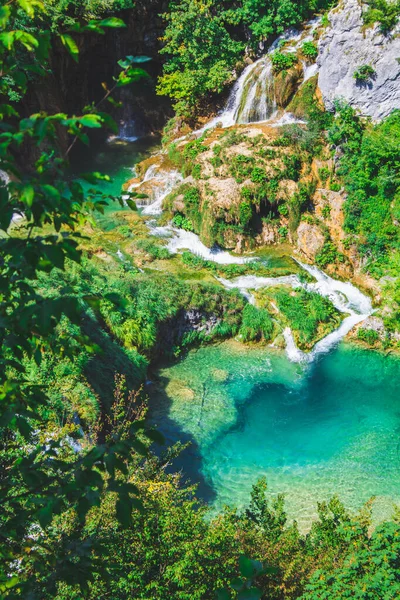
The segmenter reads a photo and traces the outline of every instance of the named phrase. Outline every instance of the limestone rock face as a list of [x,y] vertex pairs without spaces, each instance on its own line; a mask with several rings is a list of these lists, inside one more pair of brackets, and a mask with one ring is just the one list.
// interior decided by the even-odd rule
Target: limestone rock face
[[318,226],[305,222],[301,222],[297,231],[297,242],[298,248],[310,261],[314,261],[316,256],[323,246],[325,241],[325,237]]
[[[370,28],[363,28],[362,11],[367,8],[357,0],[344,0],[341,4],[329,14],[330,25],[320,39],[318,63],[319,71],[319,86],[327,109],[332,109],[334,100],[338,98],[344,99],[366,116],[378,121],[389,115],[392,110],[400,107],[400,45],[399,26],[389,34],[383,35],[378,24]],[[353,77],[355,70],[363,65],[370,65],[377,74],[365,83],[357,82]]]

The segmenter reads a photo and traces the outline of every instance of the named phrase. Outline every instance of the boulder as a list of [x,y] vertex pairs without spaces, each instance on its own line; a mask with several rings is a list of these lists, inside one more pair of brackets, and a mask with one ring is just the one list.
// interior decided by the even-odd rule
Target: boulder
[[325,236],[317,225],[306,223],[308,222],[302,222],[299,226],[297,232],[297,244],[299,251],[303,253],[310,261],[314,261],[316,256],[325,244]]

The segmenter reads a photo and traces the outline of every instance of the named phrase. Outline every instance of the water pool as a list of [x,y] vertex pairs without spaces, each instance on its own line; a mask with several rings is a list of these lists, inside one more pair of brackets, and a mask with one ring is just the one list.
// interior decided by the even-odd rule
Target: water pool
[[261,475],[266,475],[270,494],[285,493],[288,514],[297,520],[302,529],[306,529],[316,514],[317,503],[337,494],[349,509],[359,509],[370,497],[375,496],[374,517],[376,521],[391,517],[394,503],[400,502],[400,360],[344,344],[309,365],[293,364],[284,354],[267,349],[247,349],[235,342],[193,350],[177,364],[159,370],[155,375],[151,393],[151,416],[170,443],[180,440],[193,442],[182,456],[179,464],[192,480],[200,483],[199,493],[219,511],[225,504],[242,506],[247,503],[251,487]]

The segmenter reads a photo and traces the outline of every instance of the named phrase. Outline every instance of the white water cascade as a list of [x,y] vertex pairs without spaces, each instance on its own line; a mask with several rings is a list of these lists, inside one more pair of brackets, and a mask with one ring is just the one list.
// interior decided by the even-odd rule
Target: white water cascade
[[[234,85],[232,89],[225,107],[221,113],[214,118],[200,130],[196,133],[201,133],[210,128],[220,125],[224,128],[239,124],[263,122],[274,119],[277,113],[277,107],[275,99],[274,84],[271,56],[284,42],[287,46],[285,52],[295,53],[305,41],[313,41],[313,33],[320,24],[320,19],[315,19],[310,22],[306,31],[299,32],[291,30],[286,32],[273,43],[265,55],[245,68],[243,72]],[[317,73],[317,65],[308,65],[305,61],[303,67],[305,81]],[[288,122],[293,123],[299,122],[290,114]],[[283,122],[278,125],[287,124]]]
[[141,204],[138,202],[138,207],[144,207],[142,214],[147,215],[158,215],[162,213],[162,204],[164,200],[183,179],[182,175],[177,170],[167,171],[160,169],[157,164],[153,164],[148,168],[142,181],[131,185],[129,191],[135,190],[149,182],[151,183],[151,203]]
[[205,260],[208,260],[220,264],[245,264],[253,260],[252,258],[236,257],[232,255],[228,252],[216,247],[210,249],[201,242],[198,235],[169,225],[162,227],[154,226],[151,222],[149,224],[152,234],[166,239],[167,243],[166,247],[172,254],[176,254],[180,250],[187,250]]
[[291,330],[287,327],[283,332],[286,344],[286,351],[289,359],[293,362],[311,362],[319,355],[327,353],[333,348],[352,330],[354,326],[362,322],[370,316],[373,311],[371,299],[349,282],[341,282],[330,277],[317,268],[297,261],[299,265],[313,277],[316,281],[312,283],[302,283],[297,275],[273,278],[250,276],[239,277],[230,281],[219,279],[222,284],[229,289],[238,288],[247,298],[251,295],[253,304],[255,299],[248,291],[279,285],[289,285],[295,288],[302,287],[310,291],[316,292],[329,299],[338,311],[346,315],[339,328],[318,342],[310,353],[302,352],[296,345]]

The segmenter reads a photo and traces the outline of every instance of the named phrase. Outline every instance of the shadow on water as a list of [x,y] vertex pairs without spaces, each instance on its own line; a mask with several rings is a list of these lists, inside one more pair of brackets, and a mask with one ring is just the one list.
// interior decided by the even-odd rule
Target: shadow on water
[[152,380],[149,384],[147,390],[150,399],[149,406],[149,418],[151,423],[157,425],[159,430],[165,437],[167,446],[171,446],[178,441],[185,445],[189,444],[187,448],[174,460],[169,470],[171,472],[182,472],[183,483],[197,484],[197,491],[196,496],[200,499],[210,504],[216,499],[216,493],[210,482],[205,479],[202,473],[202,465],[203,461],[200,448],[193,435],[182,430],[181,426],[173,419],[169,416],[172,400],[165,391],[168,383],[168,378],[159,375],[154,372],[152,374]]

